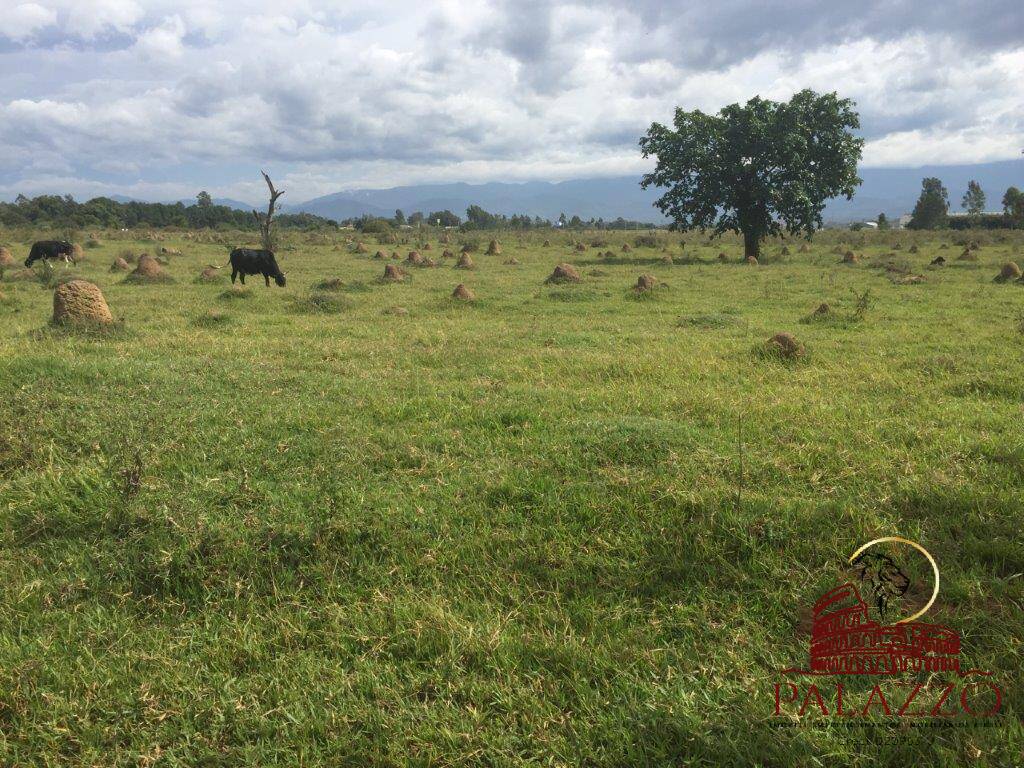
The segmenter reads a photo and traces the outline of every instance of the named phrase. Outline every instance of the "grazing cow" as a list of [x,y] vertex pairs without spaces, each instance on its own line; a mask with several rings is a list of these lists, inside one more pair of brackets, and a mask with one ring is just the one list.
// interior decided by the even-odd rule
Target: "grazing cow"
[[71,243],[64,241],[39,241],[33,244],[28,257],[24,263],[26,268],[31,267],[33,263],[39,260],[47,260],[62,258],[67,262],[74,261],[73,253],[75,249]]
[[280,270],[273,253],[269,250],[240,248],[232,251],[229,258],[232,269],[231,279],[234,284],[236,276],[241,276],[241,284],[245,285],[245,275],[262,274],[268,287],[272,276],[278,286],[284,287],[286,283],[285,276]]

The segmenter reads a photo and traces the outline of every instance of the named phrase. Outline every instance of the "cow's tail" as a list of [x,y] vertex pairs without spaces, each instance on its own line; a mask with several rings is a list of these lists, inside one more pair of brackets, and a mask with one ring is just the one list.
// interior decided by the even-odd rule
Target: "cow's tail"
[[217,269],[222,269],[226,267],[230,264],[230,253],[233,253],[233,249],[229,254],[228,260],[224,265],[207,264],[208,268]]

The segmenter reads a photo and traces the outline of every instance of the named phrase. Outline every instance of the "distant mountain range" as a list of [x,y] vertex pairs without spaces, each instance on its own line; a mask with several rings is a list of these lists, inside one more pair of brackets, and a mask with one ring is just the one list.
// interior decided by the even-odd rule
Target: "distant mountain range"
[[[213,204],[240,210],[252,210],[253,206],[247,203],[229,198],[212,198]],[[118,203],[143,202],[150,202],[123,195],[109,195],[108,197]],[[176,203],[180,203],[186,206],[196,205],[196,198],[188,198],[174,201],[157,201],[155,202]]]
[[[341,221],[364,215],[392,217],[398,208],[407,216],[416,211],[426,214],[447,209],[464,218],[466,209],[475,204],[490,212],[507,215],[524,214],[554,220],[563,212],[568,216],[578,215],[585,220],[602,217],[606,221],[621,217],[635,221],[664,223],[665,219],[653,205],[660,193],[657,189],[641,190],[638,177],[613,177],[567,181],[556,183],[544,182],[468,184],[464,183],[430,184],[379,189],[363,189],[339,192],[281,208],[284,213],[306,212]],[[864,181],[852,201],[832,200],[826,205],[825,220],[837,223],[874,219],[882,211],[891,219],[911,211],[920,192],[922,178],[932,176],[940,178],[948,189],[952,213],[960,210],[960,200],[970,180],[977,180],[987,194],[987,210],[1000,210],[1002,196],[1009,185],[1024,188],[1024,159],[973,165],[927,166],[916,168],[864,168],[859,172]],[[214,198],[214,203],[241,210],[262,209],[266,201],[253,204],[228,198]],[[111,199],[129,203],[133,198],[111,194]],[[180,201],[186,205],[195,204],[194,197]]]
[[563,212],[570,217],[615,219],[620,216],[627,219],[645,221],[663,221],[663,216],[652,206],[659,193],[653,190],[643,191],[635,177],[574,180],[557,183],[543,182],[470,184],[463,183],[419,185],[377,190],[359,190],[336,193],[293,206],[292,210],[303,211],[339,220],[366,214],[391,217],[399,208],[407,215],[416,211],[426,214],[447,209],[463,217],[467,208],[474,204],[490,212],[508,215],[523,214],[554,220]]
[[[335,193],[288,207],[289,212],[303,211],[338,220],[366,215],[391,217],[398,208],[408,215],[416,210],[425,213],[448,209],[464,217],[466,208],[475,203],[490,212],[508,215],[523,214],[554,220],[563,212],[570,217],[614,219],[620,216],[632,220],[661,222],[665,221],[653,204],[660,194],[656,189],[641,190],[637,177],[615,177],[550,183],[546,182],[469,184],[463,183],[418,185],[376,190],[365,189]],[[825,218],[838,223],[874,218],[883,211],[890,219],[911,211],[920,192],[922,178],[932,176],[942,179],[950,193],[951,213],[960,210],[959,203],[969,180],[977,180],[988,195],[988,210],[1000,210],[1003,193],[1011,184],[1024,188],[1024,161],[1006,161],[986,164],[909,168],[860,169],[863,183],[852,200],[834,199],[826,205]]]

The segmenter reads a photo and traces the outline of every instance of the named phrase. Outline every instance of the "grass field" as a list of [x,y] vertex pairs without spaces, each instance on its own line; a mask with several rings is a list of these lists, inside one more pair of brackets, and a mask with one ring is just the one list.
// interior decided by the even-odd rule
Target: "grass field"
[[[206,263],[224,263],[230,237],[99,233],[86,262],[67,271],[99,284],[119,324],[112,333],[95,334],[49,328],[52,293],[38,282],[0,280],[0,766],[227,766],[227,765],[1011,765],[1022,763],[1024,286],[991,280],[1006,261],[1024,259],[1024,236],[969,235],[979,240],[976,262],[959,261],[961,235],[824,233],[805,251],[769,242],[760,267],[741,264],[736,242],[661,233],[658,247],[620,251],[635,233],[584,233],[583,242],[607,238],[607,247],[573,251],[565,235],[503,235],[501,256],[473,253],[476,270],[413,268],[404,284],[380,284],[379,247],[406,255],[415,242],[353,250],[341,232],[335,238],[288,234],[278,255],[289,284],[231,294],[228,283],[195,284]],[[971,666],[992,670],[1004,693],[1003,711],[988,728],[772,728],[773,686],[784,667],[806,662],[808,635],[801,619],[815,599],[841,577],[846,556],[883,534],[905,536],[925,544],[942,567],[942,593],[929,618],[956,626]],[[162,246],[183,251],[169,257],[172,284],[131,285],[107,268],[121,250],[156,253]],[[788,330],[807,346],[800,361],[780,361],[757,353],[770,335]],[[545,285],[559,262],[580,268],[580,285]],[[1,233],[20,262],[30,233]],[[641,272],[663,282],[649,295],[631,290]],[[474,303],[452,301],[452,288],[464,282],[477,294]],[[853,249],[860,264],[841,265],[836,250]],[[826,320],[807,319],[826,301],[833,310]],[[319,280],[339,278],[334,291],[313,291]],[[921,284],[901,284],[906,271],[926,277]]]

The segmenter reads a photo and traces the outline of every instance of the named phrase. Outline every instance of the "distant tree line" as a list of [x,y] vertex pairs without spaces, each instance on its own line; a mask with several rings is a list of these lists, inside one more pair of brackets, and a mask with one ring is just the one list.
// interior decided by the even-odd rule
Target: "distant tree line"
[[490,230],[522,230],[556,228],[576,230],[591,229],[619,230],[634,229],[653,229],[659,227],[655,223],[626,220],[622,216],[608,222],[601,218],[584,220],[577,215],[568,218],[563,212],[555,223],[547,219],[526,214],[516,214],[509,216],[489,212],[474,204],[467,207],[465,219],[448,210],[436,211],[426,214],[417,211],[407,216],[399,208],[391,218],[377,217],[366,215],[345,220],[341,223],[367,233],[378,233],[402,226],[434,226],[446,228],[458,228],[463,231]]
[[[176,227],[194,229],[256,229],[256,222],[251,212],[213,204],[208,194],[200,193],[195,204],[187,206],[180,202],[174,203],[120,202],[104,197],[95,198],[83,203],[78,202],[71,196],[44,195],[30,199],[20,194],[13,203],[0,203],[0,225],[11,227],[24,226],[71,229],[94,228]],[[334,221],[310,214],[281,214],[274,222],[282,228],[315,229],[338,226]]]
[[971,180],[960,204],[966,215],[950,216],[948,192],[940,179],[931,176],[922,180],[922,190],[907,228],[925,230],[950,228],[955,229],[979,228],[984,229],[1024,228],[1024,193],[1014,186],[1008,188],[1002,199],[1003,214],[986,214],[985,210],[987,197],[977,180]]

